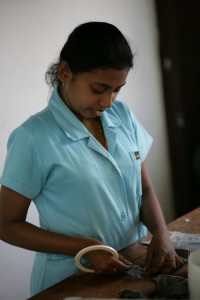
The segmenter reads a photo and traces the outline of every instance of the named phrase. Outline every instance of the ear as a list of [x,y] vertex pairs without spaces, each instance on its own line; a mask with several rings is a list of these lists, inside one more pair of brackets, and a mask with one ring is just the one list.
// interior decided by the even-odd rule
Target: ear
[[68,82],[72,79],[72,74],[70,69],[66,61],[61,61],[60,63],[59,61],[58,70],[58,77],[60,81],[64,84]]

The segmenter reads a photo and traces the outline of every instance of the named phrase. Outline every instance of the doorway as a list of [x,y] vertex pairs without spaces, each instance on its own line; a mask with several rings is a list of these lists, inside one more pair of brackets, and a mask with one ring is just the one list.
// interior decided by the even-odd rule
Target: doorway
[[168,131],[168,136],[172,174],[172,181],[174,196],[174,202],[176,218],[199,206],[200,204],[200,75],[200,1],[196,0],[155,0],[156,5],[159,33],[159,38],[160,56],[162,68],[166,116]]

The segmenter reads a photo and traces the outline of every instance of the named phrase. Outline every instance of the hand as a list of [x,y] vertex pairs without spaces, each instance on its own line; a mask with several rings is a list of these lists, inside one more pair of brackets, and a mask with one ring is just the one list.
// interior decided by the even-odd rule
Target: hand
[[152,275],[157,273],[161,273],[168,274],[172,273],[176,270],[180,268],[185,264],[184,259],[177,255],[173,246],[170,239],[168,231],[164,231],[166,232],[160,231],[162,232],[156,231],[158,232],[155,232],[150,243],[147,253],[144,269],[145,272]]
[[97,273],[103,273],[108,274],[119,273],[125,271],[126,271],[132,268],[132,263],[127,260],[122,256],[121,257],[120,253],[118,258],[115,257],[111,254],[105,251],[101,251],[98,250],[89,252],[85,255],[89,261],[92,267],[95,271]]

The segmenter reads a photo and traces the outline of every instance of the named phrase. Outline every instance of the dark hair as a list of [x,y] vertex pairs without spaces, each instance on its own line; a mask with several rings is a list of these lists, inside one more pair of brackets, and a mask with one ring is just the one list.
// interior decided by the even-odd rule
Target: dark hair
[[58,76],[58,65],[60,61],[66,61],[72,73],[77,74],[90,71],[101,68],[112,68],[116,69],[131,68],[133,67],[133,54],[127,40],[117,27],[111,24],[103,22],[88,22],[78,26],[72,31],[67,40],[60,53],[60,56],[57,63],[51,64],[46,73],[46,81],[50,86],[57,87],[60,83]]

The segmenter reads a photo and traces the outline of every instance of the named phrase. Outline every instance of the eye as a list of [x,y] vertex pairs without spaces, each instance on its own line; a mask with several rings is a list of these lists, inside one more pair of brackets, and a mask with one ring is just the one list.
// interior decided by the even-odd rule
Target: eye
[[92,86],[92,92],[99,95],[103,94],[105,92],[106,88],[101,86]]
[[93,93],[100,95],[104,92],[103,91],[95,90],[97,89],[92,89]]

